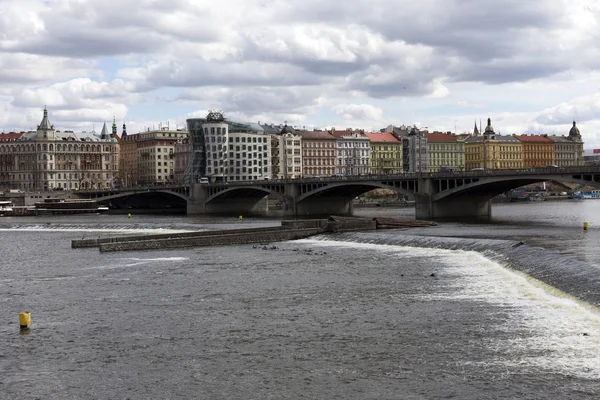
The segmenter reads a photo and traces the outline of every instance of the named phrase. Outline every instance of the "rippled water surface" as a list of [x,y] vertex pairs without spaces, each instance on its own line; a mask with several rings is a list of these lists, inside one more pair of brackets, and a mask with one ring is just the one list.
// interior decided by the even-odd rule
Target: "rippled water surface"
[[[600,397],[600,315],[595,306],[595,273],[599,262],[598,237],[600,203],[567,201],[495,206],[491,222],[444,222],[439,227],[325,235],[299,241],[254,245],[102,254],[96,249],[70,249],[71,239],[119,234],[278,225],[279,220],[134,216],[130,218],[112,215],[0,219],[0,338],[0,398],[49,399],[179,399],[438,399],[588,399]],[[360,209],[356,215],[411,216],[412,209]],[[19,333],[18,312],[31,311],[32,325],[27,333]],[[590,222],[588,232],[582,230],[583,220]]]

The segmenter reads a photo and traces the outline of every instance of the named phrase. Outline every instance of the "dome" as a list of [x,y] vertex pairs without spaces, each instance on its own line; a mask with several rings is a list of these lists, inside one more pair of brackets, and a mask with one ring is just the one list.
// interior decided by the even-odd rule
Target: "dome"
[[576,125],[576,123],[577,122],[573,121],[573,125],[569,132],[569,136],[580,136],[580,132]]

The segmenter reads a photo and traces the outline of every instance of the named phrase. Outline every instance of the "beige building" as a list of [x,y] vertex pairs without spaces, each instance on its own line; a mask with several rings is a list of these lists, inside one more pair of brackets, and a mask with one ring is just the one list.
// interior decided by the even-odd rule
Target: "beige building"
[[160,129],[126,135],[121,139],[121,158],[122,184],[126,186],[164,184],[174,183],[175,176],[174,163],[174,152],[176,143],[188,137],[188,132],[182,129],[174,130],[170,130],[167,128]]
[[20,189],[25,191],[68,190],[107,188],[113,187],[118,176],[119,146],[116,134],[116,127],[113,123],[113,133],[108,133],[105,123],[100,136],[94,132],[89,133],[83,132],[77,134],[71,131],[56,131],[48,118],[48,111],[44,109],[43,117],[36,131],[25,132],[16,141],[5,143],[0,143],[0,154],[12,153],[11,162],[12,166],[5,165],[10,171],[9,181],[3,183],[11,188]]
[[573,125],[569,132],[568,136],[549,135],[548,138],[551,139],[554,144],[554,164],[560,167],[577,166],[581,166],[585,165],[584,158],[584,153],[582,137],[575,121],[573,121]]
[[299,130],[295,132],[302,138],[302,166],[303,170],[302,177],[327,177],[336,174],[336,138],[326,131],[313,131]]
[[428,168],[430,173],[447,170],[460,171],[465,171],[465,139],[449,133],[443,133],[436,132],[432,133],[423,133],[427,140]]
[[370,139],[370,170],[372,174],[382,174],[386,175],[402,173],[403,169],[402,162],[402,142],[390,133],[386,132],[380,133],[364,133]]
[[482,136],[475,135],[468,137],[465,143],[465,169],[470,170],[476,168],[491,169],[495,170],[500,169],[518,169],[523,168],[523,149],[521,141],[512,135],[502,135],[496,134],[491,124],[491,119],[488,118],[488,123]]

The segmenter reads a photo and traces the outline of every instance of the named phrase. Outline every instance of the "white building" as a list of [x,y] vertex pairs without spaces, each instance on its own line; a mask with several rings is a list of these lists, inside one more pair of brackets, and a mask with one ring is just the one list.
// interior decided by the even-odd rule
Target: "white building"
[[334,129],[330,132],[336,139],[336,159],[337,157],[336,173],[344,175],[364,175],[370,173],[370,139],[362,131],[353,131],[349,129],[345,131],[337,131]]
[[227,176],[227,180],[236,181],[259,180],[269,179],[271,175],[271,137],[265,134],[236,132],[229,134],[229,170]]
[[272,177],[278,179],[293,179],[302,177],[303,173],[302,148],[302,137],[293,128],[285,125],[280,133],[271,135],[271,159]]
[[119,145],[115,136],[107,132],[105,123],[101,135],[94,133],[75,133],[71,131],[60,132],[55,130],[48,117],[48,111],[44,109],[43,118],[36,131],[27,132],[21,135],[17,141],[0,145],[0,152],[12,152],[12,170],[10,174],[10,187],[29,191],[33,190],[38,191],[59,189],[70,190],[100,188],[109,188],[113,186],[118,172],[118,159]]

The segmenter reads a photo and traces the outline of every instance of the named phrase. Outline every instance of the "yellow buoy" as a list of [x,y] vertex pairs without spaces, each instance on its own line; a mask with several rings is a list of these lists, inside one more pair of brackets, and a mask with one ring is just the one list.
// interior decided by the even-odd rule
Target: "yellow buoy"
[[584,222],[583,225],[583,229],[586,230],[588,229],[588,222]]
[[20,329],[29,329],[29,326],[31,322],[30,317],[30,312],[21,312],[19,313]]
[[240,214],[239,219],[240,221],[244,219],[243,218]]
[[128,213],[128,218],[131,218],[131,213]]

